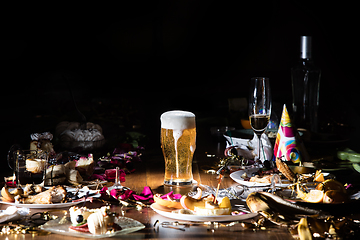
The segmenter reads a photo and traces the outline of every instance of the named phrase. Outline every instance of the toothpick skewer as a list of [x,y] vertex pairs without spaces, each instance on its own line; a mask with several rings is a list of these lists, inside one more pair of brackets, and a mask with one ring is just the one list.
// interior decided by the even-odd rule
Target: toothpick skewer
[[216,194],[214,199],[214,203],[216,203],[219,190],[220,186],[223,176],[222,174],[219,174],[219,180],[216,192]]

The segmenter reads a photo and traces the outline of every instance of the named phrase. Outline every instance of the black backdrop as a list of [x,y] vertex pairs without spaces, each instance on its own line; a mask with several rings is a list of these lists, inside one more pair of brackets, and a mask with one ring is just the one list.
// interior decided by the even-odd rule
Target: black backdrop
[[[116,4],[100,4],[96,2],[79,4],[63,3],[16,5],[3,6],[5,17],[2,29],[2,38],[6,40],[2,45],[4,62],[2,68],[2,120],[4,129],[1,155],[3,160],[11,143],[27,140],[30,132],[52,130],[55,124],[74,110],[68,88],[72,88],[78,103],[89,119],[100,113],[104,116],[120,114],[131,115],[145,126],[158,130],[159,114],[166,110],[177,108],[217,115],[226,112],[227,97],[247,97],[249,79],[254,76],[270,76],[274,102],[280,106],[291,103],[291,92],[290,69],[297,62],[299,55],[299,35],[313,35],[313,53],[316,65],[322,69],[320,100],[320,116],[323,121],[334,121],[347,124],[353,128],[353,139],[359,133],[358,120],[357,83],[359,79],[357,74],[359,47],[356,37],[359,22],[355,15],[356,6],[336,2],[290,1],[122,1]],[[95,105],[98,112],[93,111]]]

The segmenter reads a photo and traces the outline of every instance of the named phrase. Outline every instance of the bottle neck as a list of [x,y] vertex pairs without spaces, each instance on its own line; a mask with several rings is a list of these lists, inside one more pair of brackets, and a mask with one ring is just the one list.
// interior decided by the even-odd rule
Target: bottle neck
[[312,55],[312,49],[311,36],[301,36],[300,41],[300,58],[303,59],[311,59]]
[[312,59],[312,53],[308,50],[301,50],[300,53],[300,59]]
[[299,62],[303,65],[309,64],[313,64],[313,59],[311,58],[300,58],[300,61]]

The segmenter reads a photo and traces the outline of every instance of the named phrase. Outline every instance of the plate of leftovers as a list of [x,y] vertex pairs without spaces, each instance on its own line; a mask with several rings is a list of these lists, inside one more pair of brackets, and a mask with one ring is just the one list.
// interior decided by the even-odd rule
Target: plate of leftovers
[[249,187],[264,187],[269,186],[271,185],[271,181],[274,180],[275,182],[275,186],[282,187],[288,186],[291,183],[286,179],[281,179],[280,175],[275,172],[274,171],[274,170],[265,171],[261,171],[261,169],[257,168],[246,168],[248,169],[244,169],[231,173],[230,176],[234,181],[242,185]]
[[125,217],[117,216],[114,212],[110,212],[110,206],[104,206],[100,208],[90,209],[86,207],[78,207],[74,206],[69,209],[70,216],[65,216],[60,219],[51,220],[40,227],[43,230],[58,234],[78,237],[87,238],[96,238],[94,239],[117,236],[133,232],[146,228],[143,224],[133,219]]
[[248,219],[252,218],[258,215],[257,213],[246,213],[239,215],[197,215],[193,214],[181,213],[181,210],[177,209],[173,209],[164,207],[156,203],[152,203],[151,207],[155,212],[165,217],[166,217],[178,220],[187,221],[205,221],[203,222],[212,221],[220,222],[225,221],[236,221]]
[[228,197],[225,197],[220,200],[216,198],[213,194],[203,196],[202,190],[199,187],[196,194],[191,196],[188,195],[172,194],[172,192],[164,195],[158,194],[154,195],[154,203],[150,206],[155,212],[165,217],[186,221],[215,221],[219,222],[226,221],[235,221],[252,218],[258,215],[255,213],[251,213],[246,209],[233,211],[232,203]]
[[94,198],[101,197],[97,190],[90,190],[86,187],[81,189],[71,188],[67,188],[61,185],[55,186],[49,188],[45,188],[39,185],[27,184],[24,188],[20,188],[10,189],[4,186],[1,190],[1,199],[0,203],[19,207],[30,208],[45,208],[49,209],[69,207],[86,201],[90,201]]

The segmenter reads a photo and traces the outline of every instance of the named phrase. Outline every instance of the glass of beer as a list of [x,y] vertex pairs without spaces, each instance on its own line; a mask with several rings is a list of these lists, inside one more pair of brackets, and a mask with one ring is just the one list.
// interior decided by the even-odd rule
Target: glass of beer
[[165,172],[164,185],[176,185],[180,186],[185,185],[191,185],[193,181],[192,168],[192,162],[193,156],[196,146],[196,131],[195,116],[193,113],[185,111],[170,111],[166,112],[161,115],[161,145],[165,161]]

